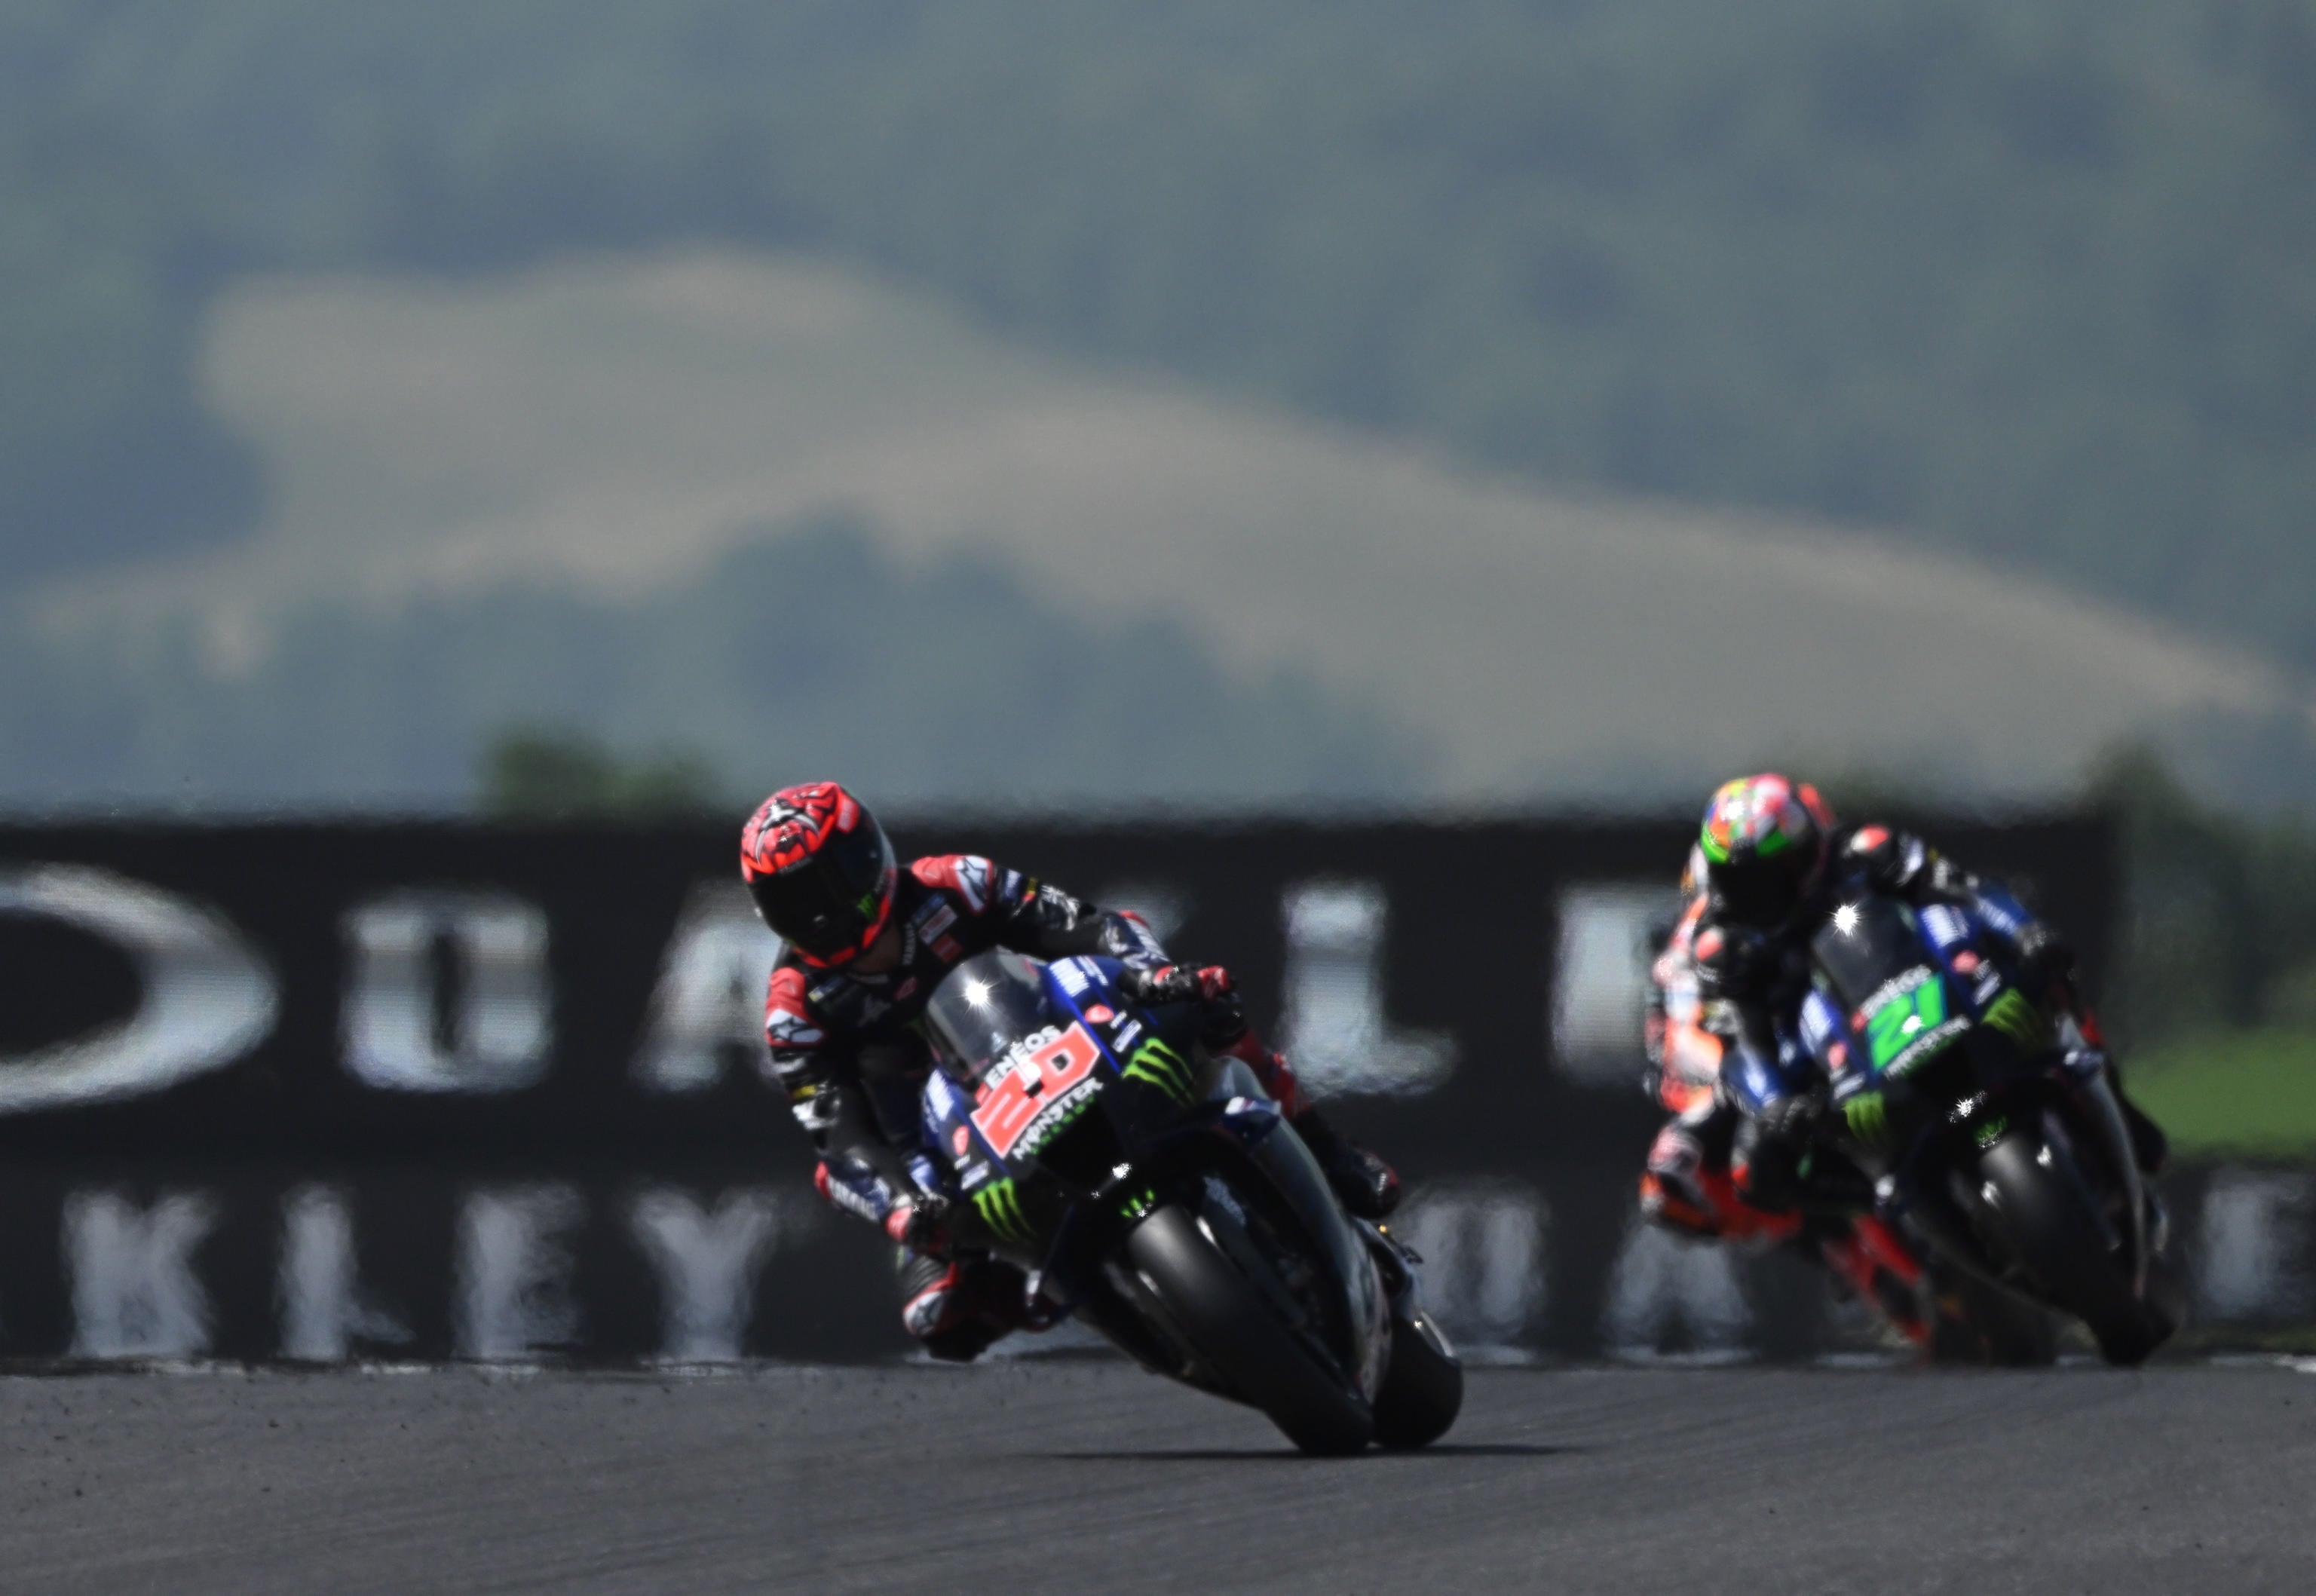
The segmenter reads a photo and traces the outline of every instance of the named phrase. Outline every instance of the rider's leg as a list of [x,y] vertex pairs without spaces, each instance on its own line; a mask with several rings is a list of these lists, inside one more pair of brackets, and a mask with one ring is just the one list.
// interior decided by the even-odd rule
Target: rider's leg
[[904,1252],[900,1260],[904,1328],[935,1359],[947,1361],[971,1362],[997,1340],[1017,1329],[1047,1328],[1053,1320],[1031,1297],[1026,1275],[1016,1265],[984,1253],[966,1253],[948,1260]]
[[1733,1135],[1741,1117],[1733,1106],[1707,1098],[1667,1122],[1653,1143],[1642,1180],[1642,1209],[1645,1218],[1682,1234],[1738,1241],[1785,1241],[1798,1234],[1802,1221],[1797,1214],[1774,1212],[1755,1205],[1739,1191],[1729,1169]]

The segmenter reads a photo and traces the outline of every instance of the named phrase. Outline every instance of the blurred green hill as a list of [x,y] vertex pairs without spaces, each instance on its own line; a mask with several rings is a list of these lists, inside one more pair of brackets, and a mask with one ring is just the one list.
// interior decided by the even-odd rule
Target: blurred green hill
[[216,286],[252,265],[468,271],[586,247],[708,237],[775,243],[865,260],[966,299],[1000,325],[1071,350],[1177,371],[1558,480],[1912,529],[1993,561],[2034,567],[2304,666],[2316,663],[2316,6],[2304,0],[1768,0],[1738,8],[1702,0],[1179,3],[659,0],[412,0],[392,6],[298,0],[17,0],[0,24],[0,583],[225,533],[251,517],[252,471],[206,417],[185,352]]
[[[217,305],[203,341],[204,396],[262,459],[270,498],[257,531],[229,546],[43,584],[24,609],[44,633],[122,636],[192,625],[220,661],[266,659],[312,603],[341,610],[560,584],[615,606],[692,581],[715,557],[841,505],[882,558],[912,572],[955,556],[1001,559],[1046,606],[1095,629],[1171,617],[1234,685],[1292,669],[1391,724],[1424,727],[1432,756],[1399,772],[1401,803],[1690,802],[1730,769],[1777,756],[1910,770],[1929,790],[2017,799],[2072,790],[2089,761],[2119,738],[2151,739],[2199,780],[2256,770],[2268,784],[2238,798],[2307,791],[2316,691],[2238,650],[2190,640],[2137,614],[1884,534],[1682,507],[1661,499],[1547,491],[1427,450],[1240,399],[1029,350],[938,298],[806,256],[725,248],[586,255],[459,281],[332,273],[245,276]],[[957,640],[939,629],[885,630],[874,646],[922,676],[946,676]],[[862,742],[932,736],[909,696],[860,724]],[[495,671],[423,677],[451,718]],[[687,640],[623,629],[618,646],[689,658]],[[755,751],[730,728],[699,752],[731,769]],[[673,717],[713,686],[659,673]]]
[[[116,801],[140,811],[361,807],[447,813],[474,800],[548,809],[558,784],[577,808],[604,807],[606,780],[587,753],[596,744],[643,760],[641,802],[726,801],[737,815],[771,786],[836,771],[894,805],[1243,807],[1313,798],[1348,803],[1393,791],[1425,745],[1375,712],[1292,675],[1228,677],[1185,631],[1162,620],[1095,624],[1032,596],[1004,566],[957,557],[903,571],[879,557],[858,522],[829,516],[744,544],[683,583],[627,604],[539,584],[502,585],[385,607],[319,602],[297,611],[253,657],[237,657],[187,623],[54,636],[26,627],[0,631],[0,806],[87,813]],[[577,758],[555,736],[504,738],[521,727],[580,728]],[[714,775],[690,752],[710,751]]]

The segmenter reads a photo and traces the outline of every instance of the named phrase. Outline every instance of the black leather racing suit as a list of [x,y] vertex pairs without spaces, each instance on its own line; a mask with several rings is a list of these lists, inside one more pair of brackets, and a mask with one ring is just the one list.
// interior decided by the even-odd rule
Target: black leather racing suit
[[999,946],[1045,959],[1100,953],[1147,969],[1165,963],[1164,953],[1137,917],[1100,911],[1063,891],[975,855],[920,858],[899,874],[891,919],[903,938],[901,958],[891,971],[873,976],[808,965],[791,949],[771,976],[766,1017],[770,1067],[822,1158],[815,1178],[824,1195],[837,1206],[880,1226],[916,1187],[908,1172],[909,1158],[920,1146],[918,1094],[932,1060],[925,1042],[912,1027],[949,968],[968,958]]
[[[1021,1271],[983,1253],[953,1251],[944,1226],[921,1235],[928,1207],[909,1165],[922,1148],[918,1096],[933,1060],[913,1024],[951,967],[996,946],[1045,959],[1104,954],[1157,979],[1169,975],[1165,953],[1137,916],[1107,912],[977,855],[921,858],[898,875],[891,922],[903,941],[896,966],[877,975],[809,965],[791,950],[777,963],[771,980],[766,1021],[770,1066],[821,1156],[815,1184],[833,1205],[882,1226],[906,1247],[902,1262],[904,1327],[937,1359],[969,1360],[1008,1330],[1038,1321]],[[1292,1068],[1247,1029],[1223,971],[1207,969],[1189,981],[1192,992],[1215,976],[1220,985],[1204,1002],[1213,1046],[1246,1063],[1351,1200],[1388,1203],[1398,1185],[1388,1165],[1334,1135],[1303,1099]]]
[[[1813,1068],[1795,1033],[1792,1016],[1810,985],[1804,931],[1845,894],[1868,890],[1892,895],[1919,908],[1942,903],[1967,909],[2001,944],[2001,958],[2036,991],[2068,979],[2073,957],[2063,942],[2000,884],[1982,879],[1946,859],[1918,835],[1870,825],[1837,834],[1819,891],[1782,932],[1765,934],[1724,921],[1716,904],[1708,904],[1691,941],[1702,986],[1709,995],[1728,1000],[1735,1021],[1731,1052],[1720,1073],[1719,1099],[1741,1110],[1729,1159],[1737,1190],[1749,1200],[1771,1209],[1787,1208],[1803,1199],[1802,1160],[1808,1143],[1808,1118],[1817,1106]],[[2116,1084],[2142,1159],[2151,1171],[2162,1163],[2162,1134],[2122,1095]]]

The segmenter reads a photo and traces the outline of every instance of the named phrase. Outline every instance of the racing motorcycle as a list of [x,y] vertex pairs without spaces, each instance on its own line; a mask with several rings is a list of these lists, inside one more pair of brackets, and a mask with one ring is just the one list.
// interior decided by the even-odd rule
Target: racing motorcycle
[[1046,963],[1002,950],[980,954],[950,970],[927,1006],[924,1030],[938,1062],[921,1095],[927,1146],[948,1155],[946,1176],[924,1155],[920,1183],[955,1195],[961,1235],[1027,1271],[1039,1297],[1066,1307],[1148,1369],[1262,1411],[1298,1448],[1313,1454],[1425,1446],[1448,1430],[1461,1407],[1461,1363],[1420,1299],[1413,1253],[1342,1209],[1314,1158],[1243,1064],[1200,1049],[1191,1005],[1134,1006],[1118,994],[1117,960],[1085,956]]
[[[1724,1243],[1779,1245],[1825,1271],[1839,1291],[1860,1303],[1884,1332],[1934,1362],[2038,1366],[2053,1363],[2057,1352],[2055,1324],[2042,1307],[1964,1271],[1942,1256],[1896,1215],[1880,1216],[1853,1201],[1837,1201],[1789,1212],[1760,1209],[1745,1201],[1725,1172],[1735,1112],[1717,1097],[1730,1020],[1725,1003],[1707,1002],[1700,992],[1680,924],[1653,928],[1643,946],[1659,1002],[1649,1019],[1652,1066],[1643,1082],[1650,1095],[1673,1117],[1663,1133],[1679,1146],[1683,1130],[1715,1157],[1712,1172],[1699,1172],[1699,1190],[1715,1210]],[[1842,1149],[1829,1137],[1820,1137],[1813,1156],[1842,1159]]]
[[2088,1046],[2071,1014],[2034,1002],[1989,953],[1982,926],[1960,907],[1916,908],[1871,894],[1835,910],[1809,945],[1814,981],[1802,1014],[1802,1036],[1829,1080],[1844,1151],[1875,1181],[1883,1203],[1969,1275],[2081,1320],[2110,1364],[2141,1363],[2171,1335],[2180,1319],[2178,1277],[2166,1256],[2161,1210],[2144,1186],[2101,1056]]

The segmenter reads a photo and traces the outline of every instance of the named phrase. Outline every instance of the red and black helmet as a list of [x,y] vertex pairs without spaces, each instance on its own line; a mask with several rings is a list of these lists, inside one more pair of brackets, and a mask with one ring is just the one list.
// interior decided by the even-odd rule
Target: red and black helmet
[[818,782],[784,788],[765,800],[743,829],[741,870],[762,916],[771,929],[815,965],[840,966],[864,953],[884,930],[892,913],[897,873],[895,856],[883,830],[868,809],[836,782]]
[[1772,931],[1788,924],[1825,878],[1835,826],[1833,813],[1813,787],[1772,772],[1727,781],[1709,802],[1697,847],[1704,859],[1706,878],[1723,914],[1733,923]]

